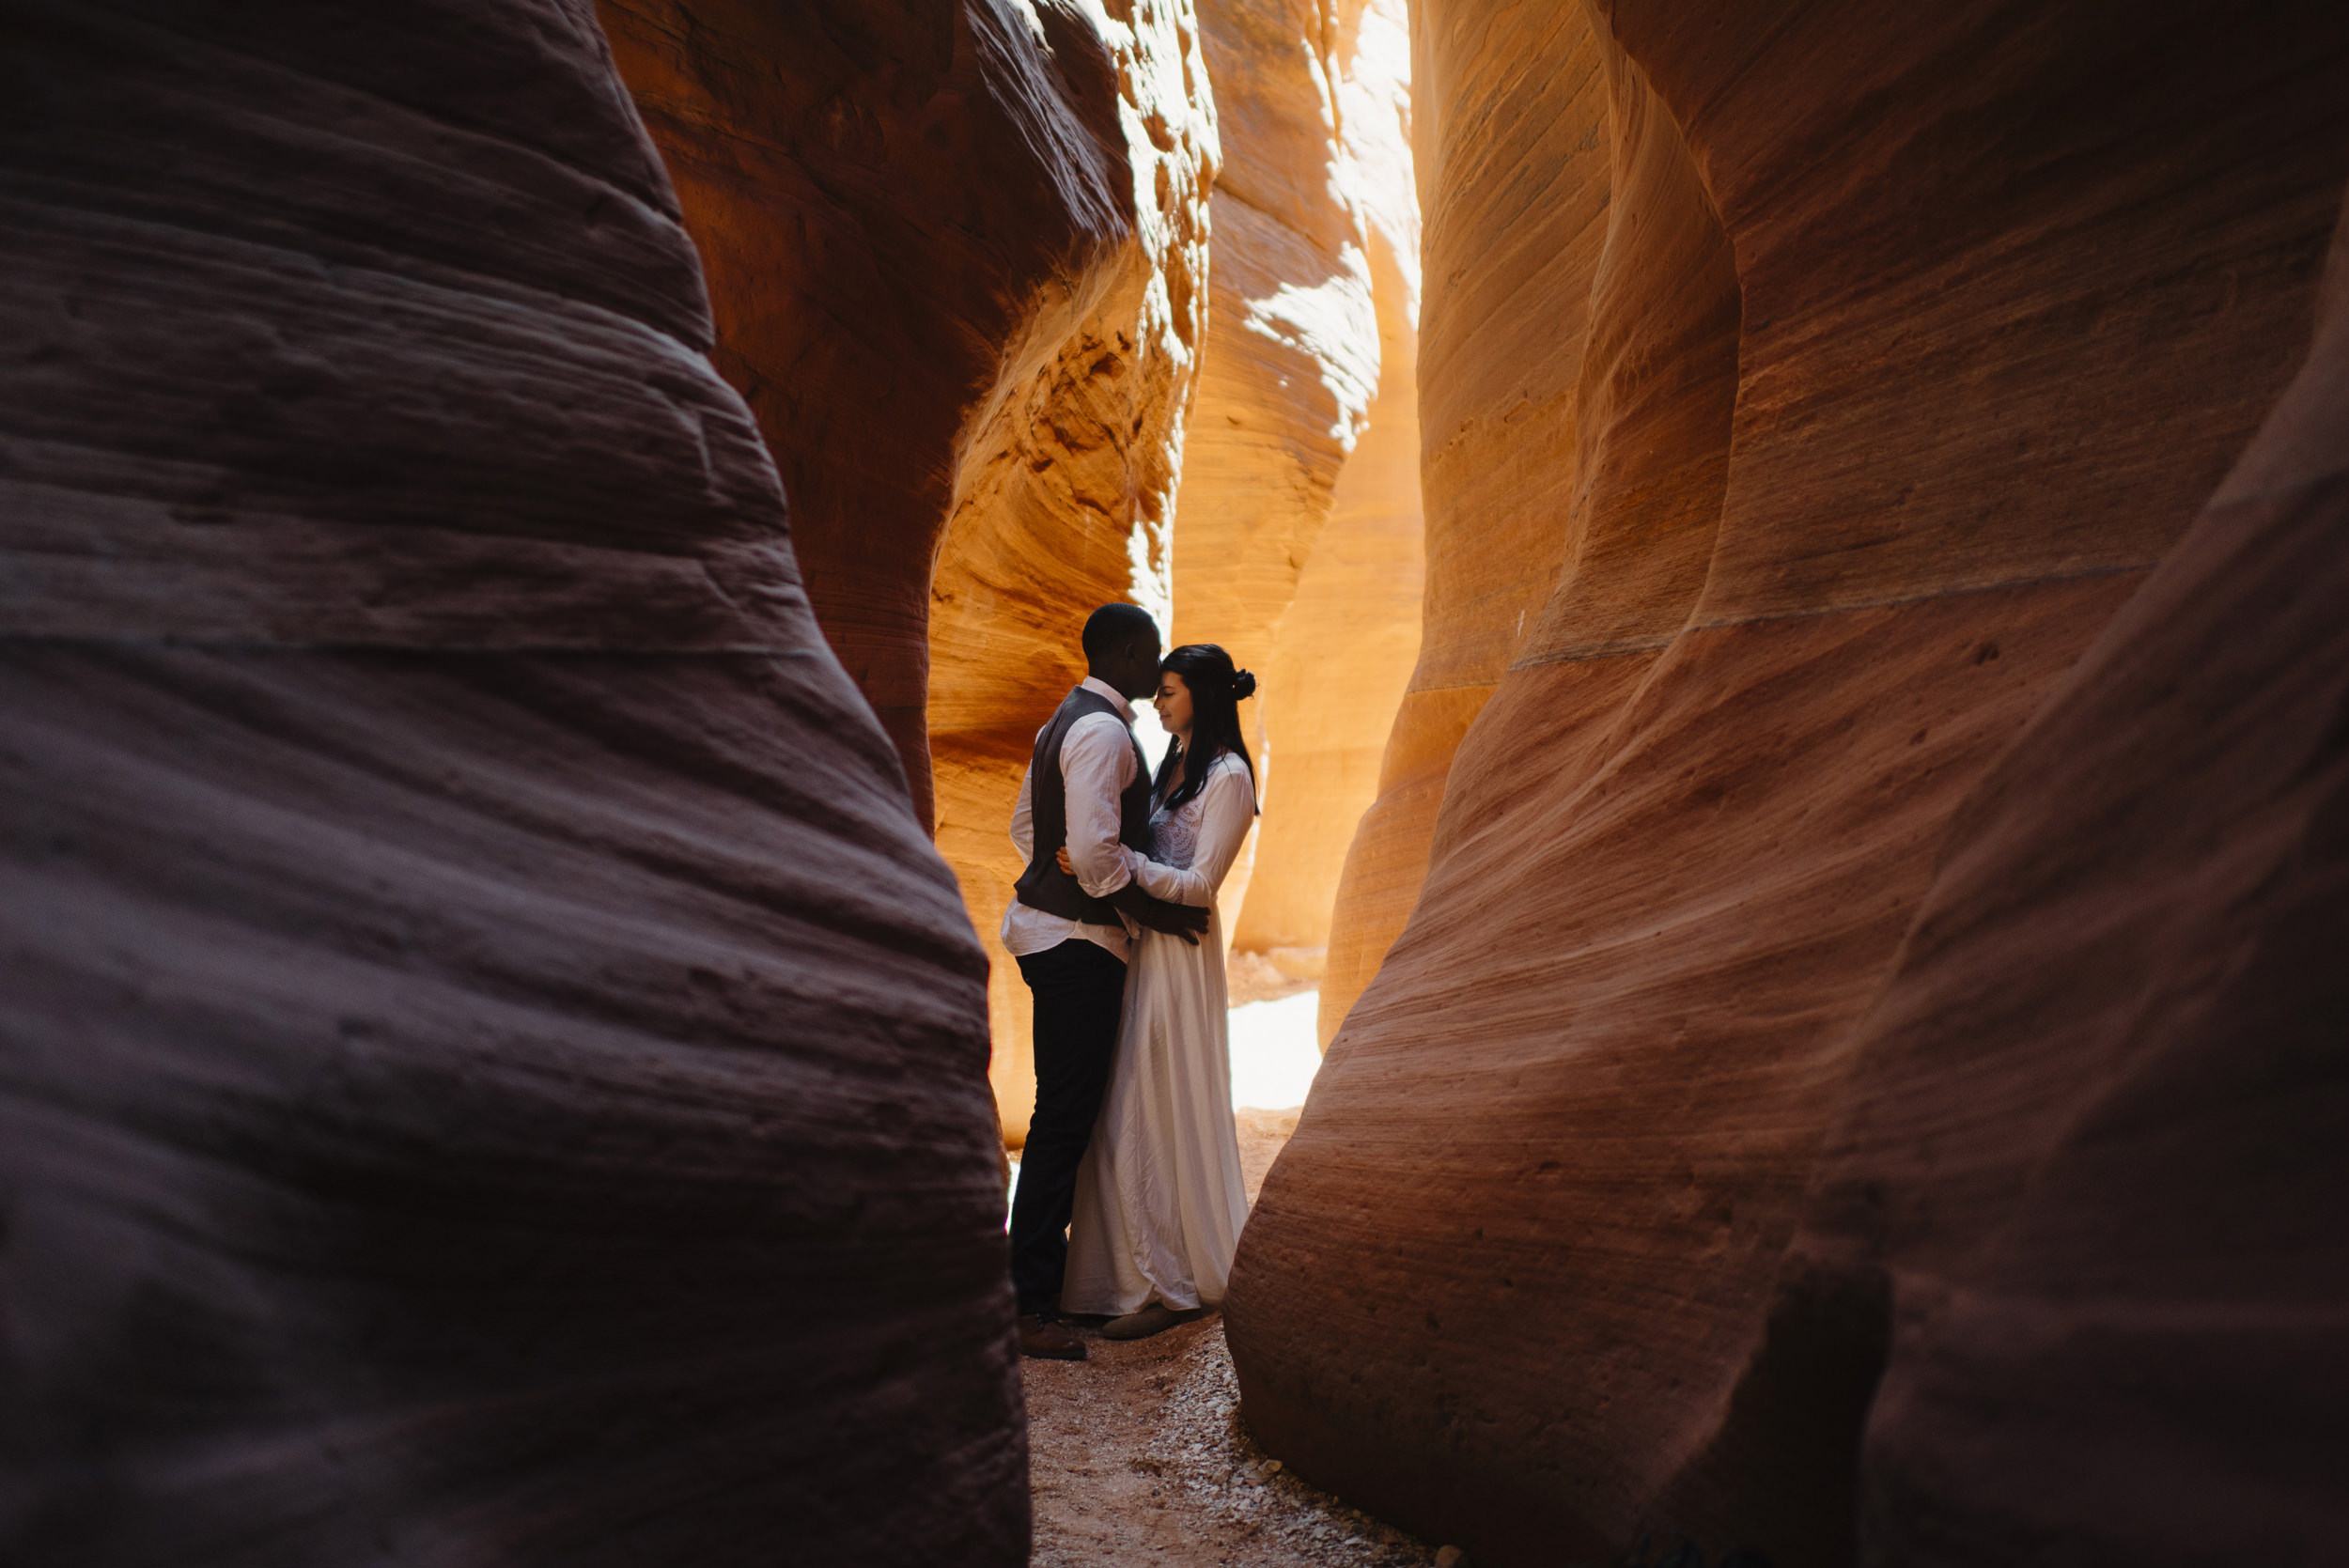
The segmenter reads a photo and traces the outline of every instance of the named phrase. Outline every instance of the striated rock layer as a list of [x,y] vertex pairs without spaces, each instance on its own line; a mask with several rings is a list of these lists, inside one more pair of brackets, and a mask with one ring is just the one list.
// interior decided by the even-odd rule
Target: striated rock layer
[[712,323],[677,205],[583,3],[474,0],[375,18],[337,8],[48,4],[15,8],[0,159],[7,365],[0,383],[0,1165],[7,1456],[0,1555],[13,1561],[729,1561],[794,1549],[856,1563],[1025,1560],[1025,1478],[985,1059],[984,961],[883,733],[816,629],[786,535],[783,491],[748,411],[706,360]]
[[1259,666],[1330,512],[1336,482],[1360,434],[1378,382],[1380,344],[1361,208],[1349,195],[1350,162],[1339,140],[1337,85],[1347,64],[1332,53],[1318,0],[1202,0],[1201,18],[1224,158],[1215,188],[1209,334],[1189,436],[1175,551],[1174,640],[1223,644],[1243,666]]
[[[1227,1309],[1251,1429],[1309,1478],[1503,1565],[1617,1550],[1647,1530],[1681,1530],[1787,1561],[1848,1560],[1857,1489],[1877,1560],[2036,1561],[2060,1538],[2134,1560],[2187,1561],[2209,1532],[2277,1507],[2268,1539],[2291,1545],[2330,1507],[2309,1479],[2325,1392],[2282,1390],[2273,1370],[2339,1343],[2333,1281],[2341,1237],[2303,1214],[2251,1227],[2234,1252],[2205,1226],[2276,1202],[2305,1130],[2337,1090],[2313,1043],[2332,1007],[2317,949],[2285,939],[2302,917],[2329,933],[2339,908],[2320,823],[2332,762],[2308,762],[2338,691],[2320,521],[2249,513],[2240,479],[1969,812],[1951,823],[2201,508],[2305,354],[2314,286],[2349,163],[2349,28],[2301,10],[2205,7],[2123,30],[2099,8],[1968,6],[1927,23],[1849,7],[1792,19],[1619,3],[1596,24],[1481,1],[1434,0],[1417,17],[1422,133],[1433,133],[1429,304],[1421,346],[1430,520],[1428,644],[1391,751],[1430,731],[1413,716],[1423,688],[1482,705],[1448,774],[1418,908],[1333,1047],[1244,1237]],[[1586,271],[1556,238],[1520,262],[1520,210],[1604,212],[1604,242]],[[2224,1437],[2181,1435],[2221,1418],[2283,1458],[2238,1495]],[[1439,620],[1477,573],[1542,589]],[[2224,666],[2198,675],[2193,705],[2140,722],[2223,644]],[[2270,1132],[2286,1155],[2275,1168],[2225,1163]],[[1595,79],[1607,127],[1588,145],[1574,130]],[[1814,1178],[1827,1182],[1814,1236],[1790,1254]],[[2155,987],[2171,986],[2193,1017],[2149,1016]],[[2026,1422],[2013,1447],[1992,1435],[2003,1412]]]
[[[1319,1008],[1324,1048],[1370,981],[1417,901],[1452,756],[1543,602],[1563,551],[1578,483],[1577,408],[1594,275],[1608,225],[1608,86],[1600,49],[1579,9],[1569,5],[1526,11],[1487,28],[1481,15],[1437,4],[1412,8],[1417,187],[1424,220],[1418,387],[1425,563],[1422,646],[1384,748],[1375,800],[1359,819],[1334,896]],[[1539,93],[1525,91],[1519,75],[1548,84]]]
[[1034,1095],[1022,986],[993,936],[1018,867],[1003,832],[1035,725],[1083,669],[1075,632],[1096,604],[1131,597],[1164,613],[1183,425],[1205,332],[1207,211],[1217,142],[1196,20],[1187,0],[1112,14],[1050,0],[774,8],[732,0],[602,0],[620,65],[670,168],[708,270],[720,342],[715,362],[754,410],[793,501],[795,542],[823,631],[898,743],[920,811],[958,876],[991,959],[996,1083],[1015,1141]]
[[[1331,71],[1341,185],[1360,215],[1377,328],[1377,387],[1330,495],[1329,515],[1296,572],[1295,589],[1264,647],[1251,655],[1264,680],[1262,770],[1268,788],[1254,866],[1233,934],[1234,949],[1270,956],[1301,979],[1314,979],[1327,945],[1338,880],[1355,826],[1376,794],[1380,755],[1418,650],[1424,555],[1418,474],[1420,437],[1416,402],[1420,218],[1411,165],[1408,26],[1400,0],[1337,7]],[[1183,541],[1208,531],[1218,520],[1192,510],[1192,502],[1231,504],[1186,486]],[[1187,617],[1194,580],[1183,578],[1178,598]]]
[[[2341,1127],[2349,1112],[2349,225],[2334,242],[2320,334],[2307,365],[2226,484],[1960,814],[1891,983],[1862,1026],[1852,1085],[1773,1315],[1772,1345],[1815,1334],[1812,1303],[1887,1299],[1890,1357],[1862,1449],[1861,1544],[1874,1560],[1911,1562],[2322,1560],[2349,1538],[2340,1411],[2349,1397],[2349,1216],[2326,1197],[2349,1188]],[[1752,1422],[1730,1422],[1725,1456]]]

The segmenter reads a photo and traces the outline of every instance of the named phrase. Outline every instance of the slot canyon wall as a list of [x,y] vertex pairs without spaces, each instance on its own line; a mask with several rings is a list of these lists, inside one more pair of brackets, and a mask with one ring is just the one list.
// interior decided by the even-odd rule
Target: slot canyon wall
[[[1255,344],[1285,319],[1221,291],[1194,437],[1194,456],[1177,537],[1177,628],[1190,640],[1194,625],[1226,624],[1235,652],[1263,676],[1258,736],[1265,814],[1231,939],[1236,951],[1289,984],[1319,979],[1343,860],[1357,822],[1375,796],[1379,758],[1418,650],[1424,559],[1416,392],[1420,229],[1411,152],[1408,14],[1400,0],[1350,1],[1329,10],[1330,183],[1344,194],[1355,226],[1334,276],[1351,333],[1363,331],[1358,291],[1366,282],[1377,337],[1365,365],[1376,380],[1361,411],[1319,386],[1311,400],[1297,398],[1295,371],[1233,385],[1217,374],[1228,343]],[[1219,186],[1218,276],[1236,238],[1254,239],[1273,196],[1260,194],[1237,136],[1258,115],[1232,113],[1233,171]],[[1346,423],[1357,428],[1326,491],[1296,472],[1241,483],[1251,454],[1260,462],[1283,419],[1299,426],[1273,457],[1312,437],[1327,442]],[[1195,578],[1214,588],[1223,564],[1278,553],[1268,576],[1287,592],[1264,592],[1252,616],[1192,590]],[[1300,520],[1319,510],[1318,528],[1266,526],[1267,500],[1289,501]],[[1296,283],[1274,276],[1274,297],[1305,318]]]
[[1131,598],[1166,615],[1175,487],[1206,314],[1207,193],[1220,155],[1197,21],[1187,0],[1147,0],[1118,16],[1054,0],[774,8],[738,0],[602,0],[618,64],[670,169],[710,281],[721,369],[753,407],[792,498],[794,538],[819,625],[893,737],[989,956],[996,1091],[1014,1141],[1034,1096],[1024,986],[994,935],[1019,868],[1004,832],[1035,727],[1084,670],[1074,631],[1096,604]]
[[[583,0],[483,0],[366,8],[124,3],[12,6],[0,134],[5,365],[0,377],[0,1556],[20,1562],[725,1561],[794,1553],[858,1563],[1024,1562],[1029,1515],[986,1049],[985,961],[890,740],[817,629],[786,532],[785,493],[748,408],[712,369],[710,308],[677,203]],[[769,365],[777,398],[822,366]]]
[[[1401,2],[1142,4],[1121,20],[1071,6],[821,7],[796,12],[706,0],[602,0],[617,62],[671,172],[710,281],[721,368],[755,412],[793,501],[795,542],[819,624],[896,741],[989,957],[994,1082],[1006,1138],[1019,1142],[1034,1090],[1027,993],[994,935],[1020,867],[1004,833],[1035,727],[1083,669],[1073,633],[1094,604],[1127,598],[1152,607],[1178,641],[1219,641],[1261,671],[1269,865],[1241,944],[1305,951],[1323,945],[1340,862],[1416,647],[1419,544],[1412,359],[1418,248],[1409,147],[1408,26]],[[1225,887],[1227,916],[1245,908],[1252,877],[1244,865]]]
[[[1441,17],[1421,6],[1412,10],[1417,197],[1424,217],[1419,383],[1424,567],[1421,647],[1383,750],[1374,797],[1342,859],[1319,1001],[1319,1034],[1325,1049],[1395,940],[1417,900],[1454,753],[1510,660],[1530,614],[1538,613],[1560,561],[1577,488],[1576,418],[1593,283],[1609,218],[1608,87],[1597,42],[1573,6],[1524,20],[1484,53],[1430,44]],[[1538,99],[1522,91],[1519,67],[1548,81]],[[1541,301],[1539,335],[1528,338],[1527,296]]]
[[[1783,13],[1627,0],[1580,10],[1427,0],[1413,12],[1428,290],[1420,351],[1429,549],[1426,642],[1346,879],[1330,967],[1382,923],[1402,932],[1350,1013],[1243,1237],[1227,1317],[1251,1429],[1310,1480],[1495,1564],[1607,1560],[1649,1531],[1766,1551],[1779,1563],[2311,1560],[2349,1534],[2337,1486],[2343,1235],[2337,1204],[2348,896],[2341,861],[2343,345],[2338,313],[2310,354],[2319,281],[2349,171],[2349,22],[2309,7],[2179,7],[2129,29],[2108,8],[1969,4],[1921,18],[1852,6]],[[1408,822],[1434,820],[1415,909]]]
[[[1260,676],[1260,696],[1245,706],[1265,816],[1219,894],[1234,948],[1313,947],[1291,928],[1326,919],[1335,884],[1313,847],[1330,817],[1346,813],[1350,753],[1377,746],[1392,716],[1395,644],[1415,621],[1416,484],[1404,506],[1387,489],[1415,442],[1407,380],[1416,263],[1409,159],[1408,23],[1401,0],[1203,0],[1200,18],[1226,160],[1214,191],[1210,327],[1188,442],[1174,544],[1174,642],[1220,644]],[[1328,660],[1351,658],[1367,665],[1357,691],[1317,689]]]

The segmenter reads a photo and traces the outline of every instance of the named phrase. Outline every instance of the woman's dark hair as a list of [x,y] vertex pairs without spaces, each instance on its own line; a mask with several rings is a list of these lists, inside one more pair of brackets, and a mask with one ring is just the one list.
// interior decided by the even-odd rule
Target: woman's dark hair
[[[1236,669],[1230,656],[1217,644],[1187,644],[1174,648],[1160,660],[1159,671],[1181,675],[1193,703],[1192,749],[1199,760],[1197,766],[1186,766],[1183,784],[1162,801],[1170,811],[1198,795],[1214,762],[1226,752],[1237,754],[1249,769],[1252,788],[1255,775],[1238,719],[1237,703],[1253,694],[1257,682],[1252,672]],[[1175,768],[1183,763],[1182,747],[1177,742],[1170,744],[1154,781],[1154,792],[1163,796]]]

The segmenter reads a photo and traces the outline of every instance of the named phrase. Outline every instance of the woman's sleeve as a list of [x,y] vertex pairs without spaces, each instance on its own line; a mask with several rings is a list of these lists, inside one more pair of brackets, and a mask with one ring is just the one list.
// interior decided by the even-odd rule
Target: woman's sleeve
[[1253,784],[1244,766],[1219,764],[1199,795],[1201,815],[1192,867],[1183,870],[1154,862],[1141,862],[1134,877],[1147,893],[1166,901],[1199,907],[1212,905],[1216,893],[1237,857],[1255,816]]

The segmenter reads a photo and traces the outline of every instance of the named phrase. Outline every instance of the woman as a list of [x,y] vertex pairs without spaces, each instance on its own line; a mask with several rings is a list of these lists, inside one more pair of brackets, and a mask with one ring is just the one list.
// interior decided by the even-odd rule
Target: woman
[[1154,782],[1153,858],[1135,866],[1136,879],[1156,898],[1211,909],[1208,932],[1198,944],[1145,929],[1134,947],[1126,986],[1117,1058],[1098,1123],[1078,1175],[1062,1312],[1113,1316],[1103,1335],[1128,1340],[1158,1332],[1221,1302],[1247,1207],[1231,1099],[1222,927],[1214,898],[1258,811],[1253,768],[1242,737],[1237,705],[1255,691],[1255,679],[1215,644],[1178,646],[1163,660],[1154,706],[1172,741]]

